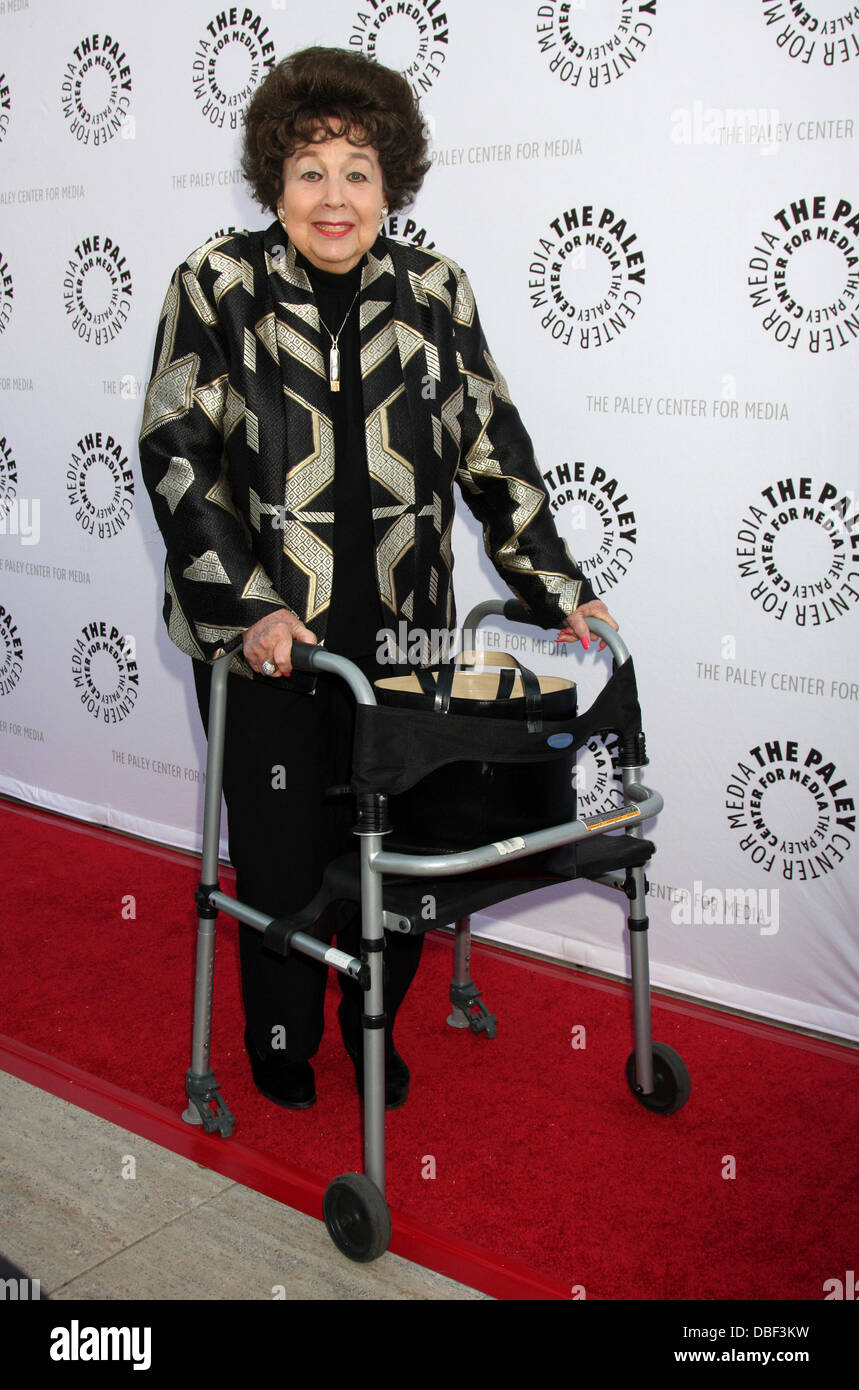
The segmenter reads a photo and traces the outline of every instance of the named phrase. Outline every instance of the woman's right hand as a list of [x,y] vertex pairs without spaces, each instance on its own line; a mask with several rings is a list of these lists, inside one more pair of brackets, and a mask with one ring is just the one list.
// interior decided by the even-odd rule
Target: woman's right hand
[[270,662],[277,668],[272,677],[289,676],[292,670],[291,657],[292,642],[296,641],[316,645],[318,639],[300,620],[295,614],[286,609],[280,609],[265,617],[244,632],[243,653],[254,671],[262,674],[263,663]]

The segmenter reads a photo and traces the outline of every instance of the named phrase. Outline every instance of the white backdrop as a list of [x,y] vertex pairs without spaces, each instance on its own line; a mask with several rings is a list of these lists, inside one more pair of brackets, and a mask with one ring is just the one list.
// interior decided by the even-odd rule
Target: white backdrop
[[[358,47],[410,75],[433,133],[434,165],[415,208],[390,233],[436,245],[469,269],[488,338],[533,437],[562,533],[618,619],[636,658],[651,764],[649,780],[665,794],[651,884],[653,978],[666,987],[837,1035],[856,1036],[856,753],[857,457],[859,337],[858,7],[843,0],[725,0],[717,7],[659,0],[498,0],[339,0],[235,6],[0,0],[0,791],[53,809],[180,846],[197,847],[203,750],[186,658],[172,648],[160,621],[162,546],[138,472],[136,440],[157,318],[171,271],[190,249],[226,228],[266,224],[240,184],[238,114],[271,61],[311,42]],[[572,895],[551,891],[505,906],[480,931],[616,974],[626,973],[622,917],[615,894],[587,886]],[[554,652],[546,634],[498,636],[539,670],[575,673],[587,704],[603,677],[605,657]],[[459,612],[499,586],[464,510],[455,533]],[[587,812],[611,803],[617,789],[606,749],[597,744],[581,758],[581,802]]]

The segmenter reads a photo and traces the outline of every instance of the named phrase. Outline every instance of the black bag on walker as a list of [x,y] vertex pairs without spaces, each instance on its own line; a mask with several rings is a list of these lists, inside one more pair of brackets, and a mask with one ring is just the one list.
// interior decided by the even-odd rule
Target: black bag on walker
[[372,729],[375,770],[389,792],[390,835],[385,838],[385,848],[417,853],[453,851],[508,839],[576,818],[574,777],[576,693],[575,683],[560,677],[538,678],[507,653],[491,653],[486,664],[500,666],[500,673],[475,668],[483,653],[464,653],[460,670],[449,664],[433,672],[423,670],[374,682],[378,708],[361,708],[361,724]]

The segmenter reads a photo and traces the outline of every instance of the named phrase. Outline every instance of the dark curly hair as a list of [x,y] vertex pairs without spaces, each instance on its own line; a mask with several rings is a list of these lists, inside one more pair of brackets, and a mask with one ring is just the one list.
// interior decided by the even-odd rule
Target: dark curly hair
[[276,65],[255,92],[245,112],[242,169],[257,202],[274,212],[282,189],[283,162],[299,148],[321,138],[347,137],[355,144],[372,146],[378,154],[389,211],[399,212],[414,199],[430,166],[425,130],[417,103],[404,76],[356,52],[337,48],[311,47],[293,54]]

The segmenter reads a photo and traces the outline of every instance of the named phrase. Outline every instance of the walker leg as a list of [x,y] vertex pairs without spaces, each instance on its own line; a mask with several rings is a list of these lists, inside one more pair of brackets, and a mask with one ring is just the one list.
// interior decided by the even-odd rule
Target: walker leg
[[211,1031],[215,939],[215,923],[213,919],[201,918],[198,926],[197,957],[191,1067],[186,1075],[186,1093],[190,1103],[181,1116],[189,1124],[202,1124],[207,1132],[229,1137],[234,1128],[234,1117],[223,1102],[209,1059]]
[[638,1084],[643,1094],[650,1094],[654,1089],[648,942],[647,938],[648,922],[646,910],[644,867],[630,869],[634,891],[630,904],[628,924],[630,935],[631,966],[634,1016],[635,1072]]
[[[455,994],[468,984],[470,969],[470,917],[466,916],[457,920],[455,924],[454,953],[454,972],[450,989],[450,997],[453,1004]],[[469,1027],[469,1021],[464,1009],[455,1004],[446,1021],[450,1027],[463,1029]]]
[[232,1134],[234,1118],[222,1100],[214,1074],[210,1067],[210,1047],[215,947],[215,922],[218,912],[208,901],[208,894],[217,888],[224,731],[226,719],[226,689],[229,660],[224,658],[214,664],[210,696],[206,784],[200,888],[197,893],[198,925],[194,1012],[191,1067],[186,1075],[186,1093],[190,1103],[181,1117],[189,1124],[202,1124],[207,1132],[217,1132],[226,1138]]
[[689,1098],[691,1086],[688,1070],[682,1058],[667,1044],[652,1041],[647,935],[648,920],[644,911],[645,887],[643,867],[630,870],[631,903],[629,921],[633,991],[635,1048],[626,1062],[626,1080],[637,1101],[647,1110],[664,1115],[672,1114],[683,1106]]
[[470,977],[470,947],[471,943],[470,916],[464,916],[455,923],[454,974],[450,988],[450,1001],[453,1007],[447,1021],[449,1026],[462,1029],[467,1028],[476,1033],[485,1032],[490,1039],[497,1035],[497,1020],[486,1008],[476,985]]
[[375,1185],[383,1199],[385,1194],[385,1052],[383,966],[384,937],[381,877],[369,868],[369,857],[382,849],[382,835],[364,833],[361,837],[361,879],[362,955],[367,957],[370,969],[370,988],[365,991],[362,1022],[364,1071],[364,1125],[365,1173]]
[[362,1019],[364,1078],[364,1173],[347,1173],[329,1183],[323,1198],[323,1211],[326,1227],[337,1248],[350,1259],[367,1263],[380,1257],[388,1247],[392,1232],[391,1216],[385,1197],[385,1029],[383,973],[384,938],[382,880],[370,867],[370,857],[382,849],[382,832],[386,827],[386,798],[369,795],[359,798],[359,824],[355,831],[361,838],[361,869],[362,959],[369,967],[369,988],[365,988]]
[[[215,921],[200,919],[198,925],[191,1065],[186,1078],[186,1092],[190,1080],[200,1081],[209,1074],[215,938]],[[181,1117],[188,1123],[199,1124],[203,1122],[194,1104],[190,1104]]]

